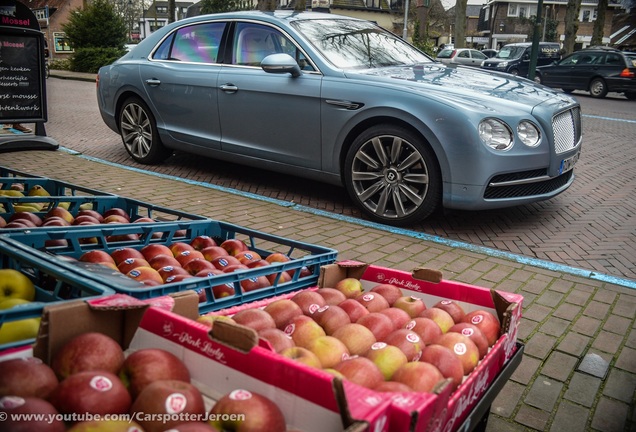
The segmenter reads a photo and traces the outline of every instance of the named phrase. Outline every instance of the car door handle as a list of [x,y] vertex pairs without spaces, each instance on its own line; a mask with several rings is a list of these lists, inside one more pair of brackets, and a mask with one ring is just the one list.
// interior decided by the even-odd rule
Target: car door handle
[[162,82],[158,79],[148,79],[144,82],[147,84],[154,87],[155,86],[159,86],[161,83]]
[[229,93],[234,93],[238,91],[238,87],[232,84],[228,84],[221,85],[220,88],[222,91]]

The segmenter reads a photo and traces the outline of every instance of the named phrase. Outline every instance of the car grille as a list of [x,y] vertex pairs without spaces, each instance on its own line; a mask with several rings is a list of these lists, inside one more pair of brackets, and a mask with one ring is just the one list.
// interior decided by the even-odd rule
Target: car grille
[[554,136],[555,152],[558,154],[571,150],[577,145],[581,137],[581,115],[579,106],[575,108],[562,112],[553,117],[552,124]]
[[[571,170],[561,175],[547,180],[521,184],[504,186],[488,186],[485,191],[484,196],[485,199],[499,199],[523,197],[547,194],[552,192],[566,185],[571,179],[574,170]],[[506,174],[496,176],[488,183],[493,183],[532,178],[536,176],[541,176],[546,174],[546,170],[537,170],[518,173]]]

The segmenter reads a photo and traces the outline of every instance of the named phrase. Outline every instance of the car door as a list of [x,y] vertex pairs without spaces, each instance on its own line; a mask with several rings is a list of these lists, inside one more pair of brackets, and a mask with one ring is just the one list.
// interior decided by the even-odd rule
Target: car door
[[471,61],[470,66],[480,67],[482,62],[487,59],[487,56],[485,55],[481,52],[477,50],[469,50]]
[[471,59],[469,50],[460,50],[456,55],[452,62],[463,65],[471,65],[472,63],[472,59]]
[[600,65],[598,64],[602,62],[603,53],[585,52],[582,51],[577,57],[576,62],[572,69],[571,78],[572,88],[577,89],[583,89],[587,90],[589,83],[593,76],[598,75]]
[[[284,34],[276,28],[256,23],[236,22],[231,47],[231,65],[226,65],[220,70],[218,79],[219,95],[219,108],[223,150],[258,159],[316,169],[321,168],[321,141],[320,126],[321,90],[322,76],[314,70],[300,49]],[[288,73],[267,73],[260,67],[260,63],[268,54],[287,53],[297,60],[304,71],[300,77],[293,77]]]
[[140,69],[141,80],[144,84],[147,97],[157,117],[157,126],[168,133],[171,138],[178,142],[183,142],[198,146],[220,148],[220,127],[217,102],[217,76],[221,67],[217,60],[222,37],[227,23],[221,22],[209,22],[179,28],[163,41],[154,53],[150,62]]
[[574,53],[554,65],[549,67],[544,70],[542,68],[542,81],[547,85],[558,88],[569,89],[575,89],[571,78],[581,53]]

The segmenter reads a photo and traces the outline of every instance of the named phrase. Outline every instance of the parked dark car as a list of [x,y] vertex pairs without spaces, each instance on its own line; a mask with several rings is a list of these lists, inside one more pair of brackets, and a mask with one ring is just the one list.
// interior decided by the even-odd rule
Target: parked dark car
[[538,67],[536,71],[535,81],[550,87],[560,88],[567,93],[577,90],[588,91],[592,97],[601,98],[605,97],[609,91],[623,93],[630,100],[636,100],[636,52],[623,52],[612,48],[600,47],[586,49],[573,53],[559,61],[550,65]]
[[486,57],[491,58],[495,57],[497,55],[498,51],[499,50],[493,49],[482,49],[481,51]]
[[[495,57],[485,60],[482,64],[482,68],[497,71],[504,72],[525,77],[528,75],[532,47],[532,43],[519,43],[507,44],[497,53]],[[537,66],[549,64],[560,58],[560,47],[558,43],[546,42],[539,42],[539,51],[537,55]]]
[[332,14],[286,11],[266,12],[248,11],[192,17],[175,22],[152,33],[130,52],[98,72],[97,99],[103,121],[121,136],[125,149],[137,163],[160,163],[177,150],[345,186],[353,201],[374,221],[405,226],[422,220],[441,207],[476,210],[508,207],[549,199],[566,190],[574,180],[574,169],[582,144],[580,104],[571,96],[527,80],[471,67],[447,67],[373,22]]

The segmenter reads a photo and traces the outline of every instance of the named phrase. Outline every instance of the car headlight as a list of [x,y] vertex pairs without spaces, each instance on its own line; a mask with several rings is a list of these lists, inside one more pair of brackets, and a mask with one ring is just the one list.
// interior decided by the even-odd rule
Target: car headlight
[[528,121],[521,121],[517,127],[517,133],[522,143],[530,147],[534,147],[538,146],[541,140],[541,136],[539,130],[535,125]]
[[512,132],[506,124],[499,120],[489,118],[481,121],[478,128],[480,138],[484,144],[495,150],[506,151],[512,147],[513,143],[513,139]]
[[499,68],[504,68],[508,66],[508,62],[506,61],[504,62],[498,63],[497,66]]

